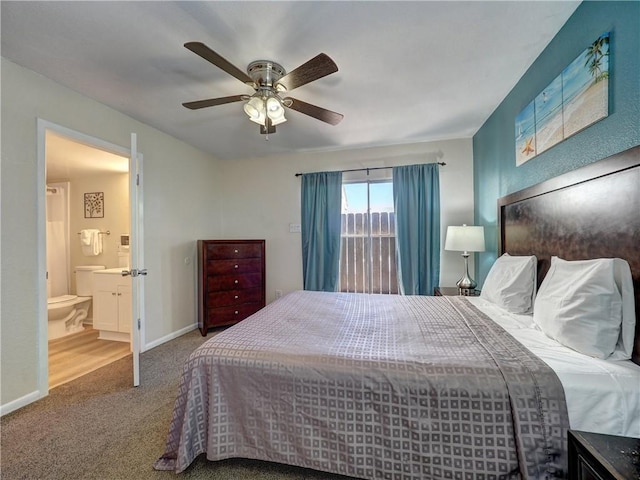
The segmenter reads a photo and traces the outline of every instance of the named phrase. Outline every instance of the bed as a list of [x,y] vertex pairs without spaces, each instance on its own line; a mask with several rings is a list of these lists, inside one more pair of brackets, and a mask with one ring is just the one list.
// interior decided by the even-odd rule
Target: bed
[[[640,338],[637,325],[632,327],[633,360],[614,361],[583,355],[547,337],[540,329],[531,328],[531,314],[514,312],[485,298],[369,295],[316,292],[292,292],[237,325],[219,333],[193,352],[184,367],[164,453],[154,468],[182,472],[202,452],[210,461],[236,457],[261,459],[366,479],[493,478],[565,478],[567,428],[640,436],[640,401],[635,385],[640,386]],[[629,266],[636,312],[639,305],[640,258],[635,248],[640,230],[640,146],[621,154],[499,200],[500,251],[518,259],[535,255],[537,275],[532,276],[533,289],[545,290],[544,275],[556,268],[553,255],[569,261],[606,257],[623,257]]]

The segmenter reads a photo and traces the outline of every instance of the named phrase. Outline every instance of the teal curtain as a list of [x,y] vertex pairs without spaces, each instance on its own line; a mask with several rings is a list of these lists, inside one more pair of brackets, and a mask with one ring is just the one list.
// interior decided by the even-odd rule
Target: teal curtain
[[399,293],[406,295],[433,295],[434,287],[439,285],[440,259],[440,214],[439,169],[438,163],[393,167],[393,190],[396,221],[396,253]]
[[303,266],[303,286],[305,290],[326,291],[335,292],[338,288],[339,280],[342,186],[342,172],[321,172],[320,173],[306,174],[302,175],[301,210],[301,223]]

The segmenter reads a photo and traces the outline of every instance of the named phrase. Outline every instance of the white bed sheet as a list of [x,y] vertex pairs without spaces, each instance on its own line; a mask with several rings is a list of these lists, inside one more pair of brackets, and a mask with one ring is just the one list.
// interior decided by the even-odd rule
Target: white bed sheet
[[495,321],[532,352],[538,356],[554,370],[564,387],[570,425],[572,429],[591,432],[640,438],[640,367],[629,360],[620,361],[596,359],[577,352],[548,337],[535,326],[532,315],[519,315],[513,314],[479,297],[469,297],[469,301]]

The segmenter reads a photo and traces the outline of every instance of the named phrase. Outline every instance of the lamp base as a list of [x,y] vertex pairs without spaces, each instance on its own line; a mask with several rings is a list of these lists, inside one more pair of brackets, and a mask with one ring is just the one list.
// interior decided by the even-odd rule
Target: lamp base
[[456,284],[456,286],[460,289],[473,290],[476,288],[477,284],[474,280],[467,275],[466,275],[460,279]]
[[468,260],[469,254],[466,252],[462,254],[465,262],[465,273],[463,277],[455,285],[461,290],[474,290],[477,285],[477,283],[470,277],[468,269]]

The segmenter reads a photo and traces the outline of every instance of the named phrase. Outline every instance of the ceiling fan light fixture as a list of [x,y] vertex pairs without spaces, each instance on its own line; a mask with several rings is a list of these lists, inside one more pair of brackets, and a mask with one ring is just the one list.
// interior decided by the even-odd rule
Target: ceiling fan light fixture
[[244,106],[245,113],[249,116],[250,120],[259,123],[264,124],[265,112],[265,106],[264,102],[262,98],[258,96],[253,96]]
[[250,118],[250,122],[251,121],[259,125],[264,126],[265,124],[266,117],[264,116],[260,116],[262,117],[254,118]]
[[274,116],[270,114],[268,115],[272,125],[274,126],[278,125],[287,121],[287,120],[284,115],[284,110],[280,116]]
[[271,121],[272,125],[277,125],[286,121],[284,114],[284,108],[280,100],[277,96],[273,95],[267,98],[266,103],[266,111],[267,115]]
[[271,96],[267,99],[266,104],[267,110],[270,115],[272,114],[277,115],[283,110],[283,108],[280,102],[276,96]]
[[255,93],[251,96],[244,94],[183,103],[184,107],[193,110],[241,101],[245,102],[243,109],[251,121],[261,126],[260,133],[267,135],[275,132],[275,126],[286,121],[284,109],[289,108],[329,124],[336,125],[342,120],[343,115],[290,97],[282,99],[280,95],[336,72],[338,68],[331,58],[322,53],[289,72],[277,63],[269,60],[257,60],[248,65],[246,73],[236,67],[220,55],[201,42],[186,42],[184,46],[207,61],[254,89]]

